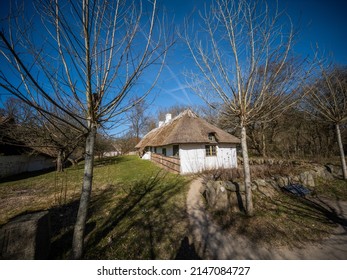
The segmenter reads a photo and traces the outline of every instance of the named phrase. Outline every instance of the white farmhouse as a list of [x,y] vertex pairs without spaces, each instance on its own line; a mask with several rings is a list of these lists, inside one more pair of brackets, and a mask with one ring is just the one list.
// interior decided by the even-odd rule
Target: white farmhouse
[[165,122],[160,122],[158,127],[149,132],[135,147],[139,150],[143,159],[151,160],[165,168],[180,174],[197,173],[206,170],[221,168],[225,169],[237,167],[236,145],[240,143],[240,140],[234,136],[222,130],[200,118],[190,110],[186,110],[171,120],[171,114],[167,114]]

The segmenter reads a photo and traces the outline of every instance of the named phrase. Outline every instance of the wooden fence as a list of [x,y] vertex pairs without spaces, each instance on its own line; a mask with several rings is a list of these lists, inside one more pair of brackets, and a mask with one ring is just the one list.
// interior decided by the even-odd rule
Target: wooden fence
[[152,153],[151,156],[151,160],[155,163],[160,167],[165,169],[171,172],[179,174],[180,172],[180,159],[175,157],[170,157],[164,156],[160,154]]

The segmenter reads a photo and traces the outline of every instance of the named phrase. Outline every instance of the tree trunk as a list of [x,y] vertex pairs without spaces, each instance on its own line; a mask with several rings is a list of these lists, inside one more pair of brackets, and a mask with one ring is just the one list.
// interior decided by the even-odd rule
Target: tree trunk
[[56,165],[56,171],[58,172],[62,172],[63,170],[63,151],[61,150],[59,150],[56,161],[57,162]]
[[265,126],[266,125],[262,124],[261,134],[262,138],[262,157],[266,157],[266,139],[265,130]]
[[76,166],[77,164],[77,160],[70,158],[66,159],[73,165],[71,166]]
[[241,126],[241,142],[243,161],[244,177],[244,181],[246,197],[246,214],[250,216],[252,216],[254,211],[253,206],[252,194],[251,185],[251,179],[249,161],[247,145],[247,141],[246,136],[247,138],[246,132],[246,128],[243,126]]
[[72,246],[73,254],[73,259],[79,259],[83,256],[84,239],[85,225],[86,225],[88,206],[92,189],[93,170],[94,156],[94,150],[96,134],[96,124],[92,124],[91,130],[86,138],[85,157],[84,173],[82,190],[76,222],[74,227],[73,242]]
[[344,180],[346,180],[347,178],[347,169],[346,164],[345,157],[341,135],[339,124],[336,124],[336,134],[339,147],[339,150],[341,159],[341,163],[343,175]]

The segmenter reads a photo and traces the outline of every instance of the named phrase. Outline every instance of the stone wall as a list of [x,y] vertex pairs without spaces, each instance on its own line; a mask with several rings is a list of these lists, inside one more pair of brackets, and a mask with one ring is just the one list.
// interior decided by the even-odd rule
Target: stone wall
[[[262,178],[254,179],[251,183],[252,191],[256,190],[268,197],[274,196],[278,190],[290,184],[301,184],[308,188],[315,187],[316,182],[319,178],[332,179],[336,174],[331,172],[334,167],[330,166],[315,165],[313,164],[310,169],[300,173],[298,175],[284,176],[275,175],[275,176],[267,178]],[[243,181],[216,181],[208,179],[204,183],[205,187],[204,194],[207,204],[213,211],[238,211],[243,208],[242,199],[245,191]]]
[[31,156],[27,155],[14,155],[10,156],[0,156],[0,178],[2,178],[22,173],[26,172],[37,171],[46,169],[54,167],[55,163],[53,159],[40,155]]

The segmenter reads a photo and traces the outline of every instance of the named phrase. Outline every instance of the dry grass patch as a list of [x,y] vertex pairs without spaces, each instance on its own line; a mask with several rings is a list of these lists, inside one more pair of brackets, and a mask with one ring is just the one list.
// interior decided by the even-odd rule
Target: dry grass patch
[[249,217],[242,213],[213,213],[219,224],[232,235],[235,234],[240,234],[245,236],[255,243],[268,247],[279,246],[300,247],[307,243],[318,242],[327,237],[334,231],[336,224],[333,220],[333,214],[327,205],[313,197],[307,198],[294,196],[284,193],[278,192],[273,198],[265,197],[258,192],[254,192],[255,216]]

